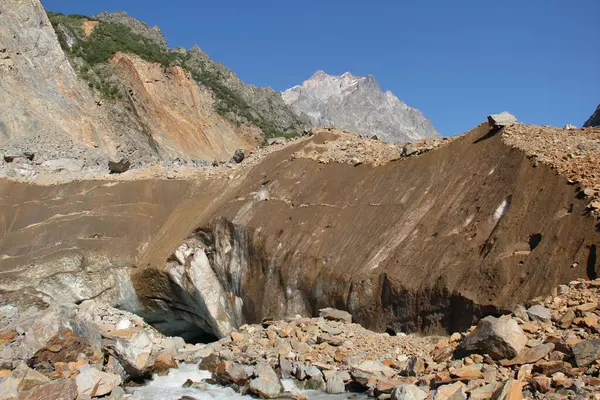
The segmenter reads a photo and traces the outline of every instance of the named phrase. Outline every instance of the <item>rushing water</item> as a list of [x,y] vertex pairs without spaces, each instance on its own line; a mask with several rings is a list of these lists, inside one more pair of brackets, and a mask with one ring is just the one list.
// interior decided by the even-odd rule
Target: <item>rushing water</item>
[[[183,384],[189,379],[195,382],[199,382],[212,376],[209,372],[199,370],[197,365],[193,364],[181,364],[179,369],[172,369],[166,376],[154,376],[153,380],[148,382],[146,386],[134,388],[132,400],[178,400],[184,396],[199,400],[215,399],[224,400],[247,399],[252,398],[249,396],[244,396],[237,393],[231,388],[213,385],[206,385],[206,389],[188,388],[182,388]],[[322,392],[314,391],[303,391],[309,399],[320,400],[337,400],[346,399],[351,396],[349,394],[339,395],[328,395]],[[283,381],[285,389],[294,384],[290,381]],[[362,396],[352,398],[367,398]]]

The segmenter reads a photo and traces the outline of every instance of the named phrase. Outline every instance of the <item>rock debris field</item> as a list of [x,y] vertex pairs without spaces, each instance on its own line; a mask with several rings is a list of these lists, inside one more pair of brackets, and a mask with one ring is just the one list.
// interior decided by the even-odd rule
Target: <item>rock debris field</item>
[[467,331],[443,337],[380,333],[371,332],[352,322],[348,312],[332,309],[322,309],[318,318],[293,317],[282,321],[265,320],[262,324],[244,326],[216,342],[208,344],[186,344],[181,338],[165,337],[148,325],[138,316],[89,300],[77,306],[52,306],[41,316],[8,305],[1,308],[0,355],[0,399],[45,399],[48,393],[61,393],[61,399],[79,399],[105,397],[123,399],[130,398],[139,384],[153,375],[163,375],[186,364],[211,373],[201,381],[189,379],[181,385],[200,398],[210,385],[225,385],[240,393],[262,398],[306,398],[307,390],[338,394],[359,394],[382,399],[583,399],[600,398],[600,280],[579,280],[557,287],[553,295],[535,299],[525,306],[518,306],[512,314],[498,317],[488,316]]

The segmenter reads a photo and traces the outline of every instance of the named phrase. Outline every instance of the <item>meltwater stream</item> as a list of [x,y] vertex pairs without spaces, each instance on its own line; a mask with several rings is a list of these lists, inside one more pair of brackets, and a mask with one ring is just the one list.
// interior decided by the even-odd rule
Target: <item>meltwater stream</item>
[[[155,375],[152,381],[149,381],[147,385],[133,389],[133,400],[178,400],[185,396],[190,400],[203,400],[212,399],[223,400],[250,399],[253,397],[238,394],[233,389],[215,385],[206,385],[206,389],[190,388],[182,388],[183,384],[189,379],[195,382],[200,382],[204,379],[211,378],[211,372],[199,370],[197,365],[193,364],[180,364],[180,369],[171,369],[167,375],[163,376],[159,376]],[[330,395],[317,391],[303,391],[309,399],[320,400],[339,400],[348,398],[351,394]],[[352,398],[359,399],[366,399],[366,396],[360,395]],[[284,387],[293,383],[284,381]]]

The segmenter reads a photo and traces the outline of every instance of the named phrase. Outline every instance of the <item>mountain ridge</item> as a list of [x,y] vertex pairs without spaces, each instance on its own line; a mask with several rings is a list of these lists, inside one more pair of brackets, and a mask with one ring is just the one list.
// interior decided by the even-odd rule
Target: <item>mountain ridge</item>
[[318,70],[308,79],[301,84],[288,89],[282,92],[283,100],[299,115],[305,115],[309,117],[312,124],[319,126],[334,125],[339,128],[351,130],[369,136],[377,135],[381,139],[392,142],[402,143],[440,136],[431,122],[418,110],[409,106],[398,98],[390,91],[383,91],[372,74],[365,77],[355,76],[349,72],[337,76],[328,74],[322,70]]

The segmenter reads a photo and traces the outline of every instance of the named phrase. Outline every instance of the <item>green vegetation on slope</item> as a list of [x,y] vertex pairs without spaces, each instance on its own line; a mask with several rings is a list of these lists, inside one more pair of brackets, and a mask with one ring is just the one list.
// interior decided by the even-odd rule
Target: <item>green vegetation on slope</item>
[[[164,49],[156,43],[134,32],[128,27],[121,24],[106,22],[100,22],[88,39],[85,38],[82,26],[85,21],[91,19],[82,15],[70,15],[48,12],[48,16],[58,36],[62,48],[73,57],[78,57],[84,61],[85,66],[79,68],[79,75],[87,81],[90,87],[99,91],[105,98],[118,99],[122,96],[118,87],[110,81],[101,67],[118,51],[134,54],[147,61],[158,63],[166,67],[177,61],[188,71],[197,82],[211,89],[216,99],[216,110],[219,114],[235,123],[239,123],[239,119],[232,120],[231,113],[261,129],[265,138],[282,136],[289,137],[297,136],[292,132],[284,132],[275,124],[256,113],[250,105],[236,93],[223,84],[225,78],[216,73],[211,72],[206,68],[198,69],[186,64],[187,55],[179,55]],[[65,27],[76,41],[70,45],[65,33],[59,26]]]

